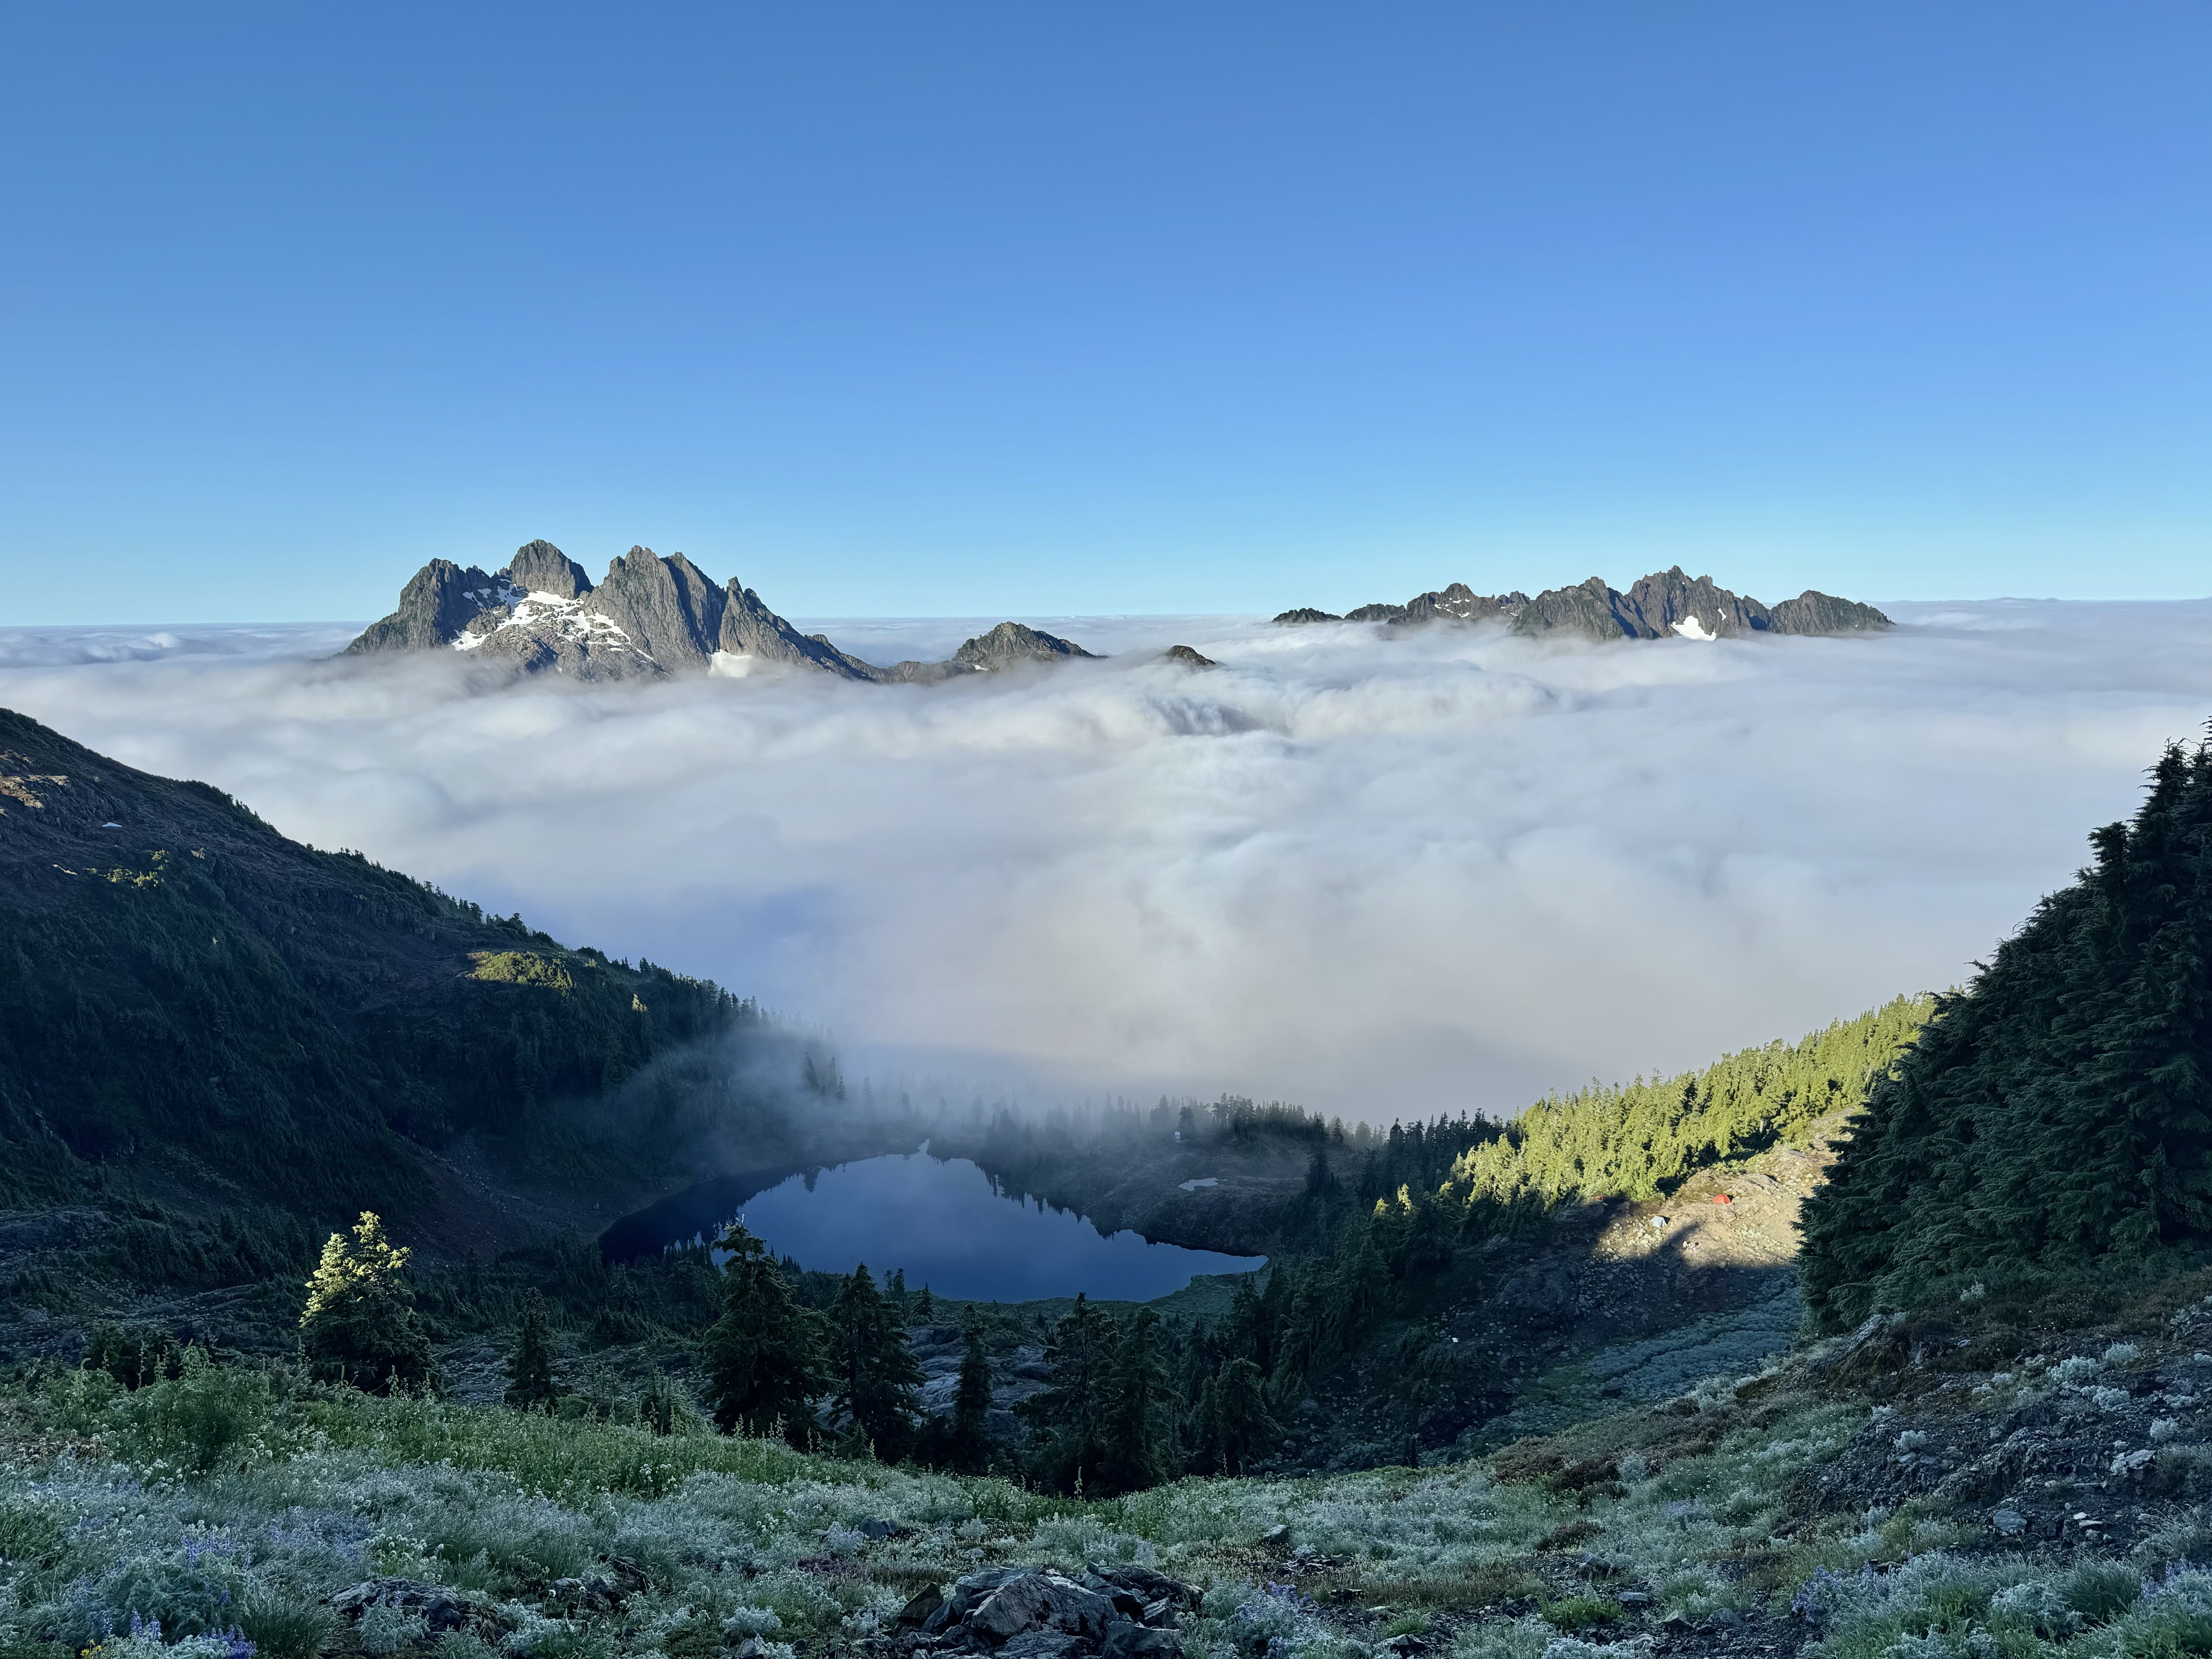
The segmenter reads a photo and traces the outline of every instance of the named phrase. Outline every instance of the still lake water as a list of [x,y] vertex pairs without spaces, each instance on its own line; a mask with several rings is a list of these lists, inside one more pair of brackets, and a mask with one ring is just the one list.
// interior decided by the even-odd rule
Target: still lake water
[[[963,1299],[1014,1302],[1086,1292],[1095,1298],[1144,1301],[1172,1293],[1199,1275],[1249,1272],[1266,1261],[1152,1243],[1129,1231],[1106,1237],[1078,1214],[1000,1193],[980,1167],[967,1159],[940,1159],[919,1152],[873,1158],[826,1169],[811,1177],[794,1174],[745,1197],[735,1206],[750,1231],[805,1268],[846,1273],[864,1261],[879,1283],[895,1269],[903,1268],[908,1287]],[[654,1247],[713,1232],[702,1217],[654,1241]],[[696,1218],[698,1202],[665,1212]],[[700,1195],[712,1203],[713,1182]]]

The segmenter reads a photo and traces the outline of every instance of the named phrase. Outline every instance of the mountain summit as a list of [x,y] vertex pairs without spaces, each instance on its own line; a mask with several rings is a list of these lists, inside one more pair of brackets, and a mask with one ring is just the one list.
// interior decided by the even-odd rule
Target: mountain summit
[[1093,655],[1066,640],[1009,622],[966,643],[947,661],[878,666],[840,651],[823,635],[803,635],[736,579],[720,587],[680,552],[664,558],[641,546],[614,559],[599,585],[550,542],[537,539],[520,548],[507,567],[495,573],[434,559],[405,584],[396,612],[370,626],[345,648],[348,655],[452,649],[508,660],[522,672],[555,672],[586,680],[746,672],[756,663],[807,668],[848,679],[882,683],[935,684],[969,674]]
[[1281,613],[1273,620],[1286,624],[1343,620],[1408,626],[1436,622],[1504,621],[1519,635],[1539,637],[1568,634],[1597,641],[1665,638],[1673,634],[1704,641],[1759,633],[1826,635],[1887,629],[1892,621],[1873,606],[1810,590],[1771,607],[1716,585],[1710,576],[1688,577],[1679,565],[1642,578],[1624,592],[1595,576],[1577,586],[1546,591],[1532,599],[1520,592],[1494,596],[1476,595],[1462,582],[1420,595],[1403,605],[1382,603],[1362,605],[1340,617],[1305,607]]

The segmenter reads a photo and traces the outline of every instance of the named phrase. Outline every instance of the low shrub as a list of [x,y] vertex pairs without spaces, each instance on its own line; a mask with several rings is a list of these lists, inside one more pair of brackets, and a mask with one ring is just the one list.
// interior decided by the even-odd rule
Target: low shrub
[[148,1383],[112,1405],[108,1415],[116,1425],[118,1445],[130,1461],[142,1468],[158,1464],[205,1474],[227,1461],[265,1452],[276,1404],[267,1376],[259,1371],[213,1365],[199,1348],[185,1348],[178,1376]]
[[1622,1611],[1618,1604],[1608,1599],[1587,1593],[1548,1602],[1539,1609],[1539,1616],[1559,1631],[1571,1633],[1608,1624],[1620,1620]]

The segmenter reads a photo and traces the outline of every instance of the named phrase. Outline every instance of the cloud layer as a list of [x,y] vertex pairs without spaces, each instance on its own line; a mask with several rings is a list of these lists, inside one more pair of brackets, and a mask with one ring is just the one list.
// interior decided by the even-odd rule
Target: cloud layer
[[[1232,1090],[1369,1118],[1518,1107],[1545,1089],[1698,1064],[1725,1049],[1799,1033],[1901,992],[1951,984],[2083,859],[2086,830],[2130,811],[2156,750],[2212,714],[2212,606],[2004,603],[1893,608],[1905,624],[1887,638],[1537,647],[1490,630],[1395,635],[1359,625],[1293,629],[1224,618],[1044,620],[1109,659],[931,689],[754,677],[641,687],[489,684],[459,661],[319,662],[334,630],[26,630],[0,635],[0,700],[139,768],[214,781],[300,839],[351,848],[575,940],[710,976],[836,1034],[857,1073],[1048,1099]],[[938,655],[974,628],[939,623],[807,623],[872,659]],[[1221,661],[1203,673],[1158,660],[1177,641]]]

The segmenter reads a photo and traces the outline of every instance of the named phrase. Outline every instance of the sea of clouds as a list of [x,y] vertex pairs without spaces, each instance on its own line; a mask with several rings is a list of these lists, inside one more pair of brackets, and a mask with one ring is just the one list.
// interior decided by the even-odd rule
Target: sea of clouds
[[[2212,605],[2005,602],[1892,607],[1903,626],[1884,638],[1538,646],[1485,630],[1304,628],[1223,618],[1037,619],[1105,659],[927,689],[763,675],[630,687],[497,682],[459,659],[327,660],[351,628],[0,630],[0,701],[140,769],[215,782],[295,837],[369,855],[571,940],[706,975],[836,1036],[852,1071],[878,1084],[1043,1100],[1234,1091],[1369,1118],[1517,1108],[1547,1089],[1697,1066],[1725,1050],[1801,1033],[1906,991],[1950,986],[2084,860],[2086,831],[2131,811],[2161,744],[2196,735],[2212,710]],[[874,660],[941,657],[980,623],[809,622]],[[1170,643],[1192,644],[1221,665],[1196,672],[1159,659]]]

